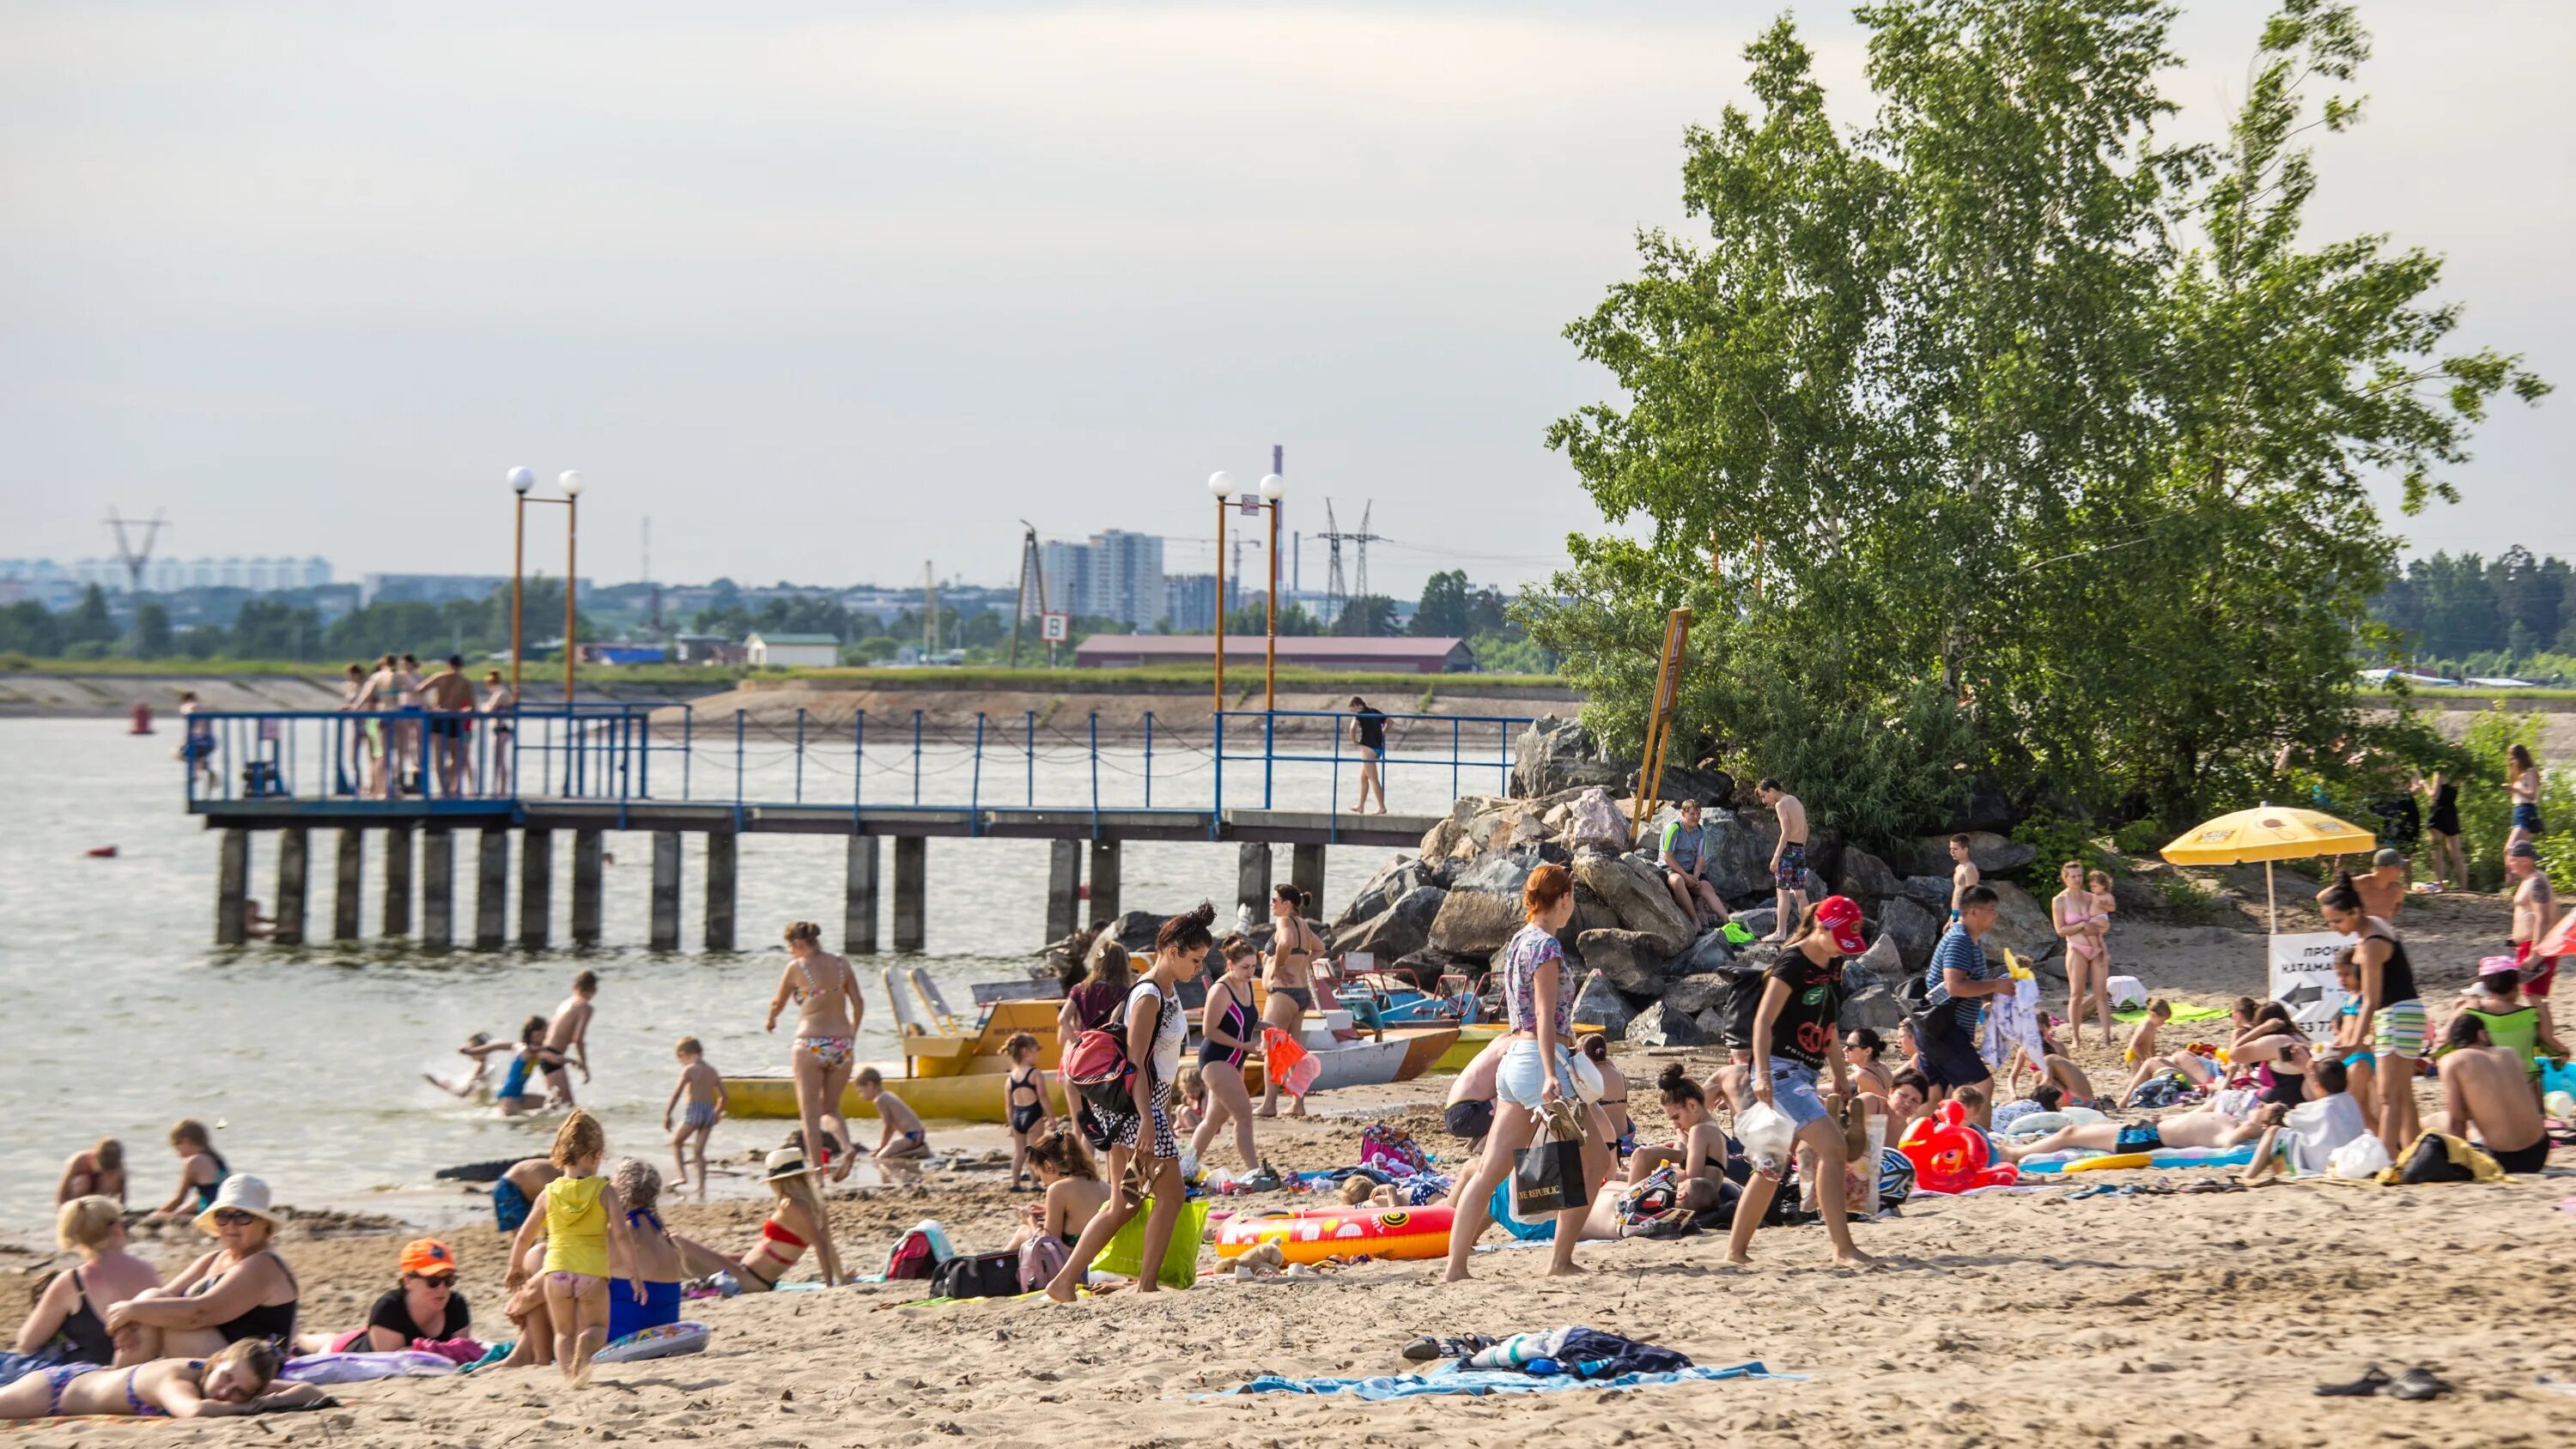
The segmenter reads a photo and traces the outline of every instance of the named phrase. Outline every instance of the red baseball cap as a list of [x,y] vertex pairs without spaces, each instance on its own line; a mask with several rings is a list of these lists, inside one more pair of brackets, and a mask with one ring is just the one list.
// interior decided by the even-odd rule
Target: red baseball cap
[[1848,897],[1837,895],[1826,898],[1817,907],[1816,922],[1830,933],[1837,949],[1846,954],[1857,953],[1865,949],[1866,944],[1862,932],[1863,910]]

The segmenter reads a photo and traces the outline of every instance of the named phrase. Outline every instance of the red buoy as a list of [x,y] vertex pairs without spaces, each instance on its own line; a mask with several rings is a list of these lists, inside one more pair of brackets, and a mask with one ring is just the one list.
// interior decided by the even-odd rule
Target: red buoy
[[118,854],[118,847],[114,845],[108,845],[90,849],[83,853],[87,858],[108,859],[116,858]]
[[152,709],[148,702],[138,701],[132,707],[129,734],[134,735],[150,735],[154,733]]

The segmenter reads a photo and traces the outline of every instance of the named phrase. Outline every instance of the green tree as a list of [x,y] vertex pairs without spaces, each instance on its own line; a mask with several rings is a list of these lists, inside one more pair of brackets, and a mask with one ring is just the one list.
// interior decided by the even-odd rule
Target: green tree
[[172,651],[173,633],[171,619],[167,608],[159,600],[147,600],[138,606],[135,616],[135,653],[138,658],[155,659],[167,657]]
[[1384,595],[1365,595],[1349,599],[1331,631],[1332,635],[1346,637],[1386,637],[1398,633],[1394,601]]
[[81,645],[104,646],[114,643],[120,635],[113,620],[102,588],[94,583],[86,587],[79,603],[61,622],[60,643],[66,651]]
[[0,651],[41,658],[59,656],[63,647],[63,631],[61,621],[41,604],[33,600],[20,600],[0,610]]
[[2271,748],[2355,733],[2354,646],[2394,556],[2364,484],[2380,468],[2404,477],[2408,508],[2453,495],[2441,472],[2466,460],[2466,433],[2498,391],[2536,399],[2546,388],[2507,355],[2442,351],[2457,309],[2429,302],[2439,263],[2371,237],[2301,246],[2301,217],[2317,183],[2299,131],[2347,127],[2358,105],[2336,93],[2367,49],[2349,6],[2288,0],[2260,36],[2253,86],[2223,148],[2166,142],[2169,8],[2137,0],[1894,0],[1862,7],[1877,118],[1848,134],[1831,124],[1795,29],[1782,20],[1747,49],[1758,108],[1687,136],[1682,190],[1708,241],[1645,233],[1640,273],[1567,331],[1583,355],[1606,366],[1627,400],[1583,408],[1550,431],[1607,518],[1647,528],[1568,542],[1574,565],[1517,607],[1593,698],[1592,722],[1616,742],[1639,737],[1666,610],[1689,606],[1697,619],[1681,722],[1692,743],[1747,773],[1779,773],[1862,836],[1928,829],[1971,776],[2109,813],[2179,815],[2263,778]]
[[331,655],[346,655],[353,660],[363,657],[370,660],[384,649],[343,647],[337,626],[331,631],[329,647],[316,610],[267,599],[253,599],[242,605],[229,636],[230,654],[237,659],[293,661],[312,661]]

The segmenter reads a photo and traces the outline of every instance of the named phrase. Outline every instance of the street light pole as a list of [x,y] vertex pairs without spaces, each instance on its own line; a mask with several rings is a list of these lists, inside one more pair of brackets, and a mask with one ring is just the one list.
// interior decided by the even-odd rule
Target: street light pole
[[1269,568],[1265,666],[1265,712],[1275,712],[1276,647],[1278,622],[1279,562],[1277,545],[1280,533],[1284,479],[1276,472],[1264,476],[1258,487],[1269,515],[1267,556]]
[[577,500],[583,485],[581,475],[575,470],[565,470],[558,479],[565,494],[564,502],[567,509],[567,570],[565,580],[565,610],[563,640],[564,700],[568,711],[575,698],[575,654],[574,631],[576,612],[577,524]]
[[1207,486],[1217,502],[1218,520],[1215,573],[1214,682],[1214,710],[1220,716],[1225,707],[1224,671],[1226,608],[1225,575],[1225,543],[1226,515],[1233,498],[1234,483],[1230,474],[1221,470],[1210,475]]
[[535,478],[531,469],[521,466],[508,470],[507,479],[515,495],[514,508],[515,519],[511,619],[511,695],[514,700],[521,699],[521,665],[523,649],[523,592],[525,528],[525,506]]

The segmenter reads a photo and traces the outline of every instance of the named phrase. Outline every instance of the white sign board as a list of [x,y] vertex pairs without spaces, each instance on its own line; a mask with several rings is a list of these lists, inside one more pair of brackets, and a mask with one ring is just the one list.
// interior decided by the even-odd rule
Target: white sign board
[[2323,1042],[2333,1035],[2336,1017],[2349,997],[2334,974],[2333,957],[2355,939],[2335,932],[2270,936],[2269,996],[2284,1003],[2313,1042]]
[[1240,515],[1247,517],[1258,517],[1262,512],[1264,505],[1262,500],[1255,494],[1239,495],[1238,505]]
[[1060,643],[1069,640],[1069,615],[1061,612],[1049,612],[1042,615],[1041,624],[1041,640],[1048,643]]

